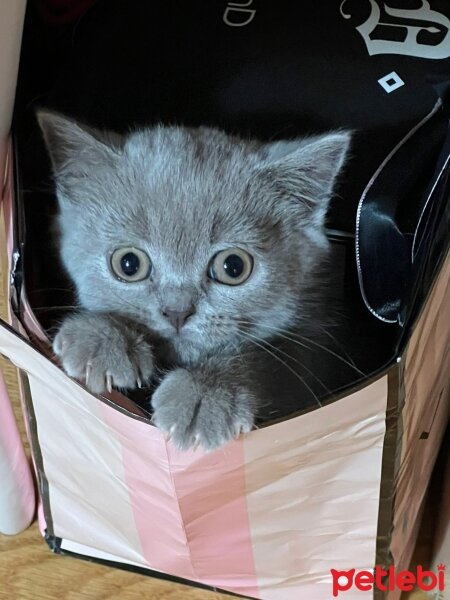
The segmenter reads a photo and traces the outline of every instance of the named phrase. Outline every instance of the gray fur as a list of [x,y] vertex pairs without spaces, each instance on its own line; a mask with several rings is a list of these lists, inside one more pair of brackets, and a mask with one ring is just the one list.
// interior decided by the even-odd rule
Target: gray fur
[[111,378],[111,384],[119,388],[132,389],[138,384],[150,380],[154,372],[154,363],[152,347],[145,334],[143,328],[125,319],[121,319],[109,314],[86,311],[82,313],[71,315],[64,320],[54,341],[53,348],[56,354],[61,358],[65,371],[72,377],[85,380],[87,386],[94,393],[104,393],[108,378]]
[[[134,387],[135,378],[149,379],[153,373],[152,335],[163,341],[164,356],[158,357],[175,365],[162,381],[153,396],[154,420],[183,449],[199,442],[206,450],[218,447],[242,431],[250,431],[261,399],[250,365],[259,363],[253,356],[259,351],[253,340],[274,340],[279,330],[291,330],[308,317],[309,297],[315,286],[317,272],[327,255],[328,244],[324,231],[324,221],[335,179],[343,165],[349,145],[349,133],[339,131],[313,138],[270,143],[242,140],[210,128],[155,127],[135,132],[121,138],[88,129],[55,113],[41,112],[38,117],[52,160],[60,209],[61,254],[66,269],[75,283],[82,311],[67,318],[54,340],[54,349],[68,374],[83,379],[87,363],[91,364],[88,386],[96,393],[103,390],[108,372],[117,387]],[[215,253],[229,247],[241,247],[254,257],[253,275],[242,285],[228,287],[207,278],[207,266]],[[124,246],[136,247],[148,253],[153,265],[152,277],[137,283],[123,283],[112,275],[108,261],[113,249]],[[162,314],[166,310],[183,311],[193,305],[196,311],[178,333]]]

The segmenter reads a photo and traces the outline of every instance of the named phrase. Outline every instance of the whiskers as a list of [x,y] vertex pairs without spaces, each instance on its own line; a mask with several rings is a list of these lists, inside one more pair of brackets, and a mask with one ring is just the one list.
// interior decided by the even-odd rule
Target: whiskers
[[[337,360],[346,365],[356,373],[362,377],[366,377],[366,374],[357,367],[351,358],[347,355],[348,358],[345,358],[333,350],[316,341],[301,335],[293,333],[292,331],[258,323],[258,327],[273,332],[273,337],[281,338],[294,344],[311,351],[315,348],[317,348],[332,356]],[[250,326],[254,324],[249,321],[239,320],[238,324],[246,326]],[[326,332],[328,336],[339,346],[338,342],[331,333]]]
[[35,312],[46,312],[55,310],[56,311],[62,311],[60,310],[71,311],[80,310],[81,308],[80,306],[70,305],[53,305],[49,306],[32,306],[32,311]]
[[319,407],[323,406],[316,394],[301,375],[291,366],[277,354],[274,352],[278,352],[301,365],[314,377],[321,383],[317,378],[296,359],[285,352],[276,347],[266,340],[242,330],[239,333],[242,337],[261,349],[266,352],[276,360],[282,364],[287,369],[303,384],[313,397]]
[[[323,330],[326,336],[343,352],[344,356],[332,349],[312,339],[289,330],[258,323],[258,328],[266,329],[272,336],[270,341],[256,334],[248,329],[254,324],[246,320],[236,320],[240,326],[239,335],[253,345],[261,349],[282,365],[298,379],[314,399],[317,406],[322,407],[322,403],[317,394],[311,386],[311,379],[317,382],[326,393],[330,395],[333,393],[318,376],[300,359],[273,343],[273,338],[277,338],[279,341],[284,340],[307,351],[312,352],[322,351],[349,368],[360,377],[365,377],[365,373],[358,368],[333,335],[327,330]],[[309,382],[299,373],[300,368],[311,378]]]
[[[127,314],[132,318],[139,318],[144,312],[133,302],[131,302],[122,296],[119,296],[114,290],[109,290],[109,295],[115,298],[116,307],[112,311],[107,307],[101,312],[118,312],[117,308],[119,307],[126,310],[122,311]],[[41,312],[62,311],[79,311],[84,309],[83,305],[66,304],[39,306],[35,306],[30,302],[32,311],[37,313]],[[74,290],[67,288],[40,288],[42,289],[33,290],[34,293],[41,292],[55,292],[53,291],[66,292],[72,294],[72,301],[76,300]],[[105,303],[105,299],[100,294],[84,292],[83,291],[83,296],[95,301],[100,306]]]

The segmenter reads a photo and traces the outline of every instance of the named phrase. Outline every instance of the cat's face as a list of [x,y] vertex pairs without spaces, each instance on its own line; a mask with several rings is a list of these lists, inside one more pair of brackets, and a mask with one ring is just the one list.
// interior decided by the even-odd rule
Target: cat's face
[[197,360],[202,354],[230,345],[238,350],[243,340],[273,337],[279,329],[289,329],[293,322],[307,315],[309,295],[316,271],[327,249],[323,223],[334,180],[343,162],[350,137],[344,133],[336,133],[314,139],[268,144],[247,143],[210,129],[155,128],[132,134],[118,142],[87,130],[57,115],[41,112],[40,121],[53,162],[60,209],[61,248],[64,265],[75,283],[81,305],[90,310],[123,314],[135,319],[171,342],[181,360]]

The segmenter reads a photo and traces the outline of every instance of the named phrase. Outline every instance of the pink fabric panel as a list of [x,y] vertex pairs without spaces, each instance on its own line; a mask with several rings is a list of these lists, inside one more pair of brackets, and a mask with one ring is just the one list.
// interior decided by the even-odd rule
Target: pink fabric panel
[[[330,569],[370,569],[374,563],[382,449],[385,429],[386,377],[352,395],[322,409],[270,427],[257,430],[221,450],[206,455],[199,451],[182,454],[166,443],[158,430],[99,401],[11,332],[4,330],[0,338],[0,351],[28,371],[49,492],[55,535],[126,561],[268,600],[329,600],[331,587]],[[347,592],[348,600],[358,598],[357,593]]]
[[154,569],[176,574],[189,579],[196,579],[191,563],[190,555],[181,519],[173,483],[168,466],[167,454],[163,436],[160,431],[146,423],[128,418],[107,406],[101,406],[101,412],[112,433],[120,445],[124,472],[122,485],[126,486],[130,499],[130,508],[133,513],[143,555],[148,566]]
[[[383,377],[367,387],[330,405],[296,418],[253,432],[244,439],[247,480],[247,502],[254,549],[255,562],[261,598],[269,600],[329,600],[332,596],[330,569],[343,570],[347,569],[370,570],[374,568],[387,394],[387,377]],[[353,589],[345,593],[346,600],[367,597],[366,593]]]
[[199,450],[186,453],[177,451],[171,443],[168,448],[172,476],[178,495],[180,509],[185,525],[186,534],[194,564],[196,575],[202,582],[248,596],[258,597],[259,593],[256,579],[253,552],[246,497],[246,475],[244,463],[244,443],[242,438],[217,451],[205,454]]
[[126,481],[139,533],[143,555],[151,568],[247,595],[257,595],[252,549],[245,496],[245,477],[242,442],[238,442],[214,453],[205,454],[199,450],[190,452],[178,452],[171,443],[167,445],[161,432],[147,423],[131,420],[104,405],[103,412],[106,421],[121,442]]

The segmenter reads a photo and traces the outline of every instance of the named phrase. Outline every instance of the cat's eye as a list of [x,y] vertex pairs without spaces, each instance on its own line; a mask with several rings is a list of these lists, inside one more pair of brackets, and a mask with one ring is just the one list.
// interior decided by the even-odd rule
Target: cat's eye
[[124,247],[116,249],[112,254],[110,260],[111,268],[116,277],[125,282],[137,282],[146,279],[150,274],[152,265],[150,259],[146,253],[139,249],[132,247]]
[[210,263],[208,270],[208,276],[215,281],[228,285],[239,285],[245,282],[249,277],[253,268],[253,257],[245,251],[239,248],[231,248],[221,251],[215,255]]

